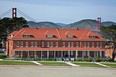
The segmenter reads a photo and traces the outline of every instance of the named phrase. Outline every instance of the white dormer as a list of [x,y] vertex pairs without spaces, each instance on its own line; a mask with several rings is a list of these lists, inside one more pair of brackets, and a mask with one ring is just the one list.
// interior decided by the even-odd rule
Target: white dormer
[[74,35],[67,35],[67,38],[74,38]]

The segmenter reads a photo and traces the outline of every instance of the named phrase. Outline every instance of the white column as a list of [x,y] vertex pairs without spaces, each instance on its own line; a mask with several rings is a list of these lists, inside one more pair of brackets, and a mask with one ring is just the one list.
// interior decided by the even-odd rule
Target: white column
[[56,51],[52,51],[54,52],[54,58],[56,58]]
[[68,51],[68,58],[70,58],[70,52],[72,51]]
[[41,53],[41,60],[42,58],[43,54],[42,56],[42,50]]
[[28,53],[28,60],[29,58],[29,51],[27,51]]
[[82,51],[82,58],[84,58],[84,52],[86,51]]
[[61,58],[63,58],[63,51],[61,51]]
[[34,56],[36,60],[36,51],[34,51]]
[[49,57],[49,51],[47,51],[47,60]]
[[87,55],[89,58],[90,54],[90,51],[87,51]]
[[23,55],[22,52],[21,50],[21,52],[21,60]]
[[102,51],[100,51],[100,59],[102,56]]
[[76,57],[75,57],[77,60],[78,53],[77,49],[76,51]]

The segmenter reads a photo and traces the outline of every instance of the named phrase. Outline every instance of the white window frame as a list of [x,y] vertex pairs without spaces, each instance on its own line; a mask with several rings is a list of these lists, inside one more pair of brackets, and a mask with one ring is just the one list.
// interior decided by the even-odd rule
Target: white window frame
[[95,45],[93,41],[92,43],[92,48],[94,48],[94,44]]
[[69,41],[68,43],[68,47],[71,47],[71,45]]
[[73,41],[72,43],[71,41],[71,47],[75,46],[74,45]]
[[23,41],[20,42],[20,47],[23,47]]
[[50,47],[50,43],[48,41],[47,43],[47,47]]
[[37,42],[34,42],[34,47],[37,47]]
[[84,43],[84,47],[86,48],[87,47],[87,43],[85,41]]
[[58,42],[56,42],[56,47],[58,47]]
[[34,42],[31,42],[31,47],[34,47]]
[[29,43],[27,41],[26,40],[25,45],[27,48]]
[[63,43],[63,47],[65,47],[65,42],[61,42]]
[[100,48],[102,48],[102,42],[100,42]]
[[19,47],[20,45],[18,40],[16,43],[16,47]]
[[53,47],[53,42],[50,42],[50,47]]
[[44,47],[44,42],[42,40],[42,47]]

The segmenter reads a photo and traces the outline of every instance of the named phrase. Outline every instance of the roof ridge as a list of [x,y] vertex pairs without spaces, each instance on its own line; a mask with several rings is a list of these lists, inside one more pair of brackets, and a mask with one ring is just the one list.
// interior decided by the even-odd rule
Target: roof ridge
[[61,36],[59,30],[59,29],[56,29],[58,34],[61,40]]
[[18,31],[17,32],[14,36],[13,38],[17,36],[16,35],[20,34],[18,33],[24,30],[22,29],[26,29],[24,28],[23,28]]

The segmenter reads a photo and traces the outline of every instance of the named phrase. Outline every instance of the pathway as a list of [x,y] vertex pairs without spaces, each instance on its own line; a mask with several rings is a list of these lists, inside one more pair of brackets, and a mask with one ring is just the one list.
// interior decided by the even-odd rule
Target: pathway
[[34,63],[38,65],[43,65],[41,64],[36,61],[31,61]]
[[71,66],[80,66],[75,64],[74,64],[68,61],[69,62],[64,62],[67,64]]

